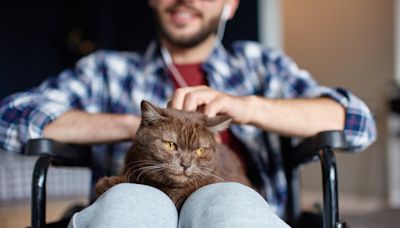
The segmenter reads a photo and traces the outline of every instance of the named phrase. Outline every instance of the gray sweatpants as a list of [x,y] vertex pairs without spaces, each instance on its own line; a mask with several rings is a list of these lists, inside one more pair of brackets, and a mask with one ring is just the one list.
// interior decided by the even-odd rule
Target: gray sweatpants
[[279,218],[270,208],[262,196],[252,189],[246,186],[236,183],[218,183],[205,186],[197,190],[187,199],[183,205],[179,215],[173,203],[167,195],[158,189],[149,186],[136,184],[127,184],[125,183],[114,186],[106,192],[91,205],[80,212],[75,214],[71,220],[68,228],[84,228],[88,227],[95,228],[119,228],[123,227],[142,228],[237,228],[246,228],[289,227],[286,223]]

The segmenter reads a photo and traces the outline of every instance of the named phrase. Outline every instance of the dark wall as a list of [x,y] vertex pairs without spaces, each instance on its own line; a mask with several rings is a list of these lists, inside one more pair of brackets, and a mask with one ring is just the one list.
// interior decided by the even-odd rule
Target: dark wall
[[[58,1],[51,6],[45,7],[26,7],[0,8],[0,99],[14,92],[25,90],[36,85],[49,76],[58,74],[62,69],[73,66],[77,59],[95,50],[102,49],[131,50],[143,51],[154,34],[152,17],[146,1],[113,1],[105,0],[95,1],[91,0],[78,3],[63,1]],[[233,40],[244,39],[257,40],[257,0],[247,0],[241,2],[238,12],[234,20],[228,23],[224,39],[224,43],[229,45]]]

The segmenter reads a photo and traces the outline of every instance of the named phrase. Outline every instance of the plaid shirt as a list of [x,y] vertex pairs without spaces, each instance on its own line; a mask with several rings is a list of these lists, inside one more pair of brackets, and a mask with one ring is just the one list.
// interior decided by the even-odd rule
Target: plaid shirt
[[[77,63],[76,68],[63,71],[56,77],[50,78],[37,87],[25,92],[15,94],[4,99],[0,104],[0,148],[10,151],[21,153],[23,145],[29,139],[42,137],[43,127],[69,109],[80,109],[92,113],[106,112],[140,114],[140,101],[145,99],[164,108],[168,99],[173,93],[173,85],[158,47],[147,50],[146,55],[126,52],[99,51],[84,58]],[[202,66],[210,87],[229,94],[241,96],[256,95],[268,98],[311,98],[324,96],[332,98],[344,106],[346,110],[345,132],[351,151],[361,151],[376,139],[375,123],[370,111],[362,101],[344,89],[338,88],[328,88],[317,84],[306,71],[299,69],[292,60],[279,51],[264,48],[254,42],[236,42],[229,53],[222,46],[216,47]],[[287,188],[279,146],[278,136],[247,125],[232,125],[230,129],[246,148],[258,171],[263,184],[262,189],[267,200],[281,216],[287,199]],[[123,153],[129,145],[125,142],[114,146],[115,153]],[[94,148],[97,152],[106,150],[106,146],[99,145]]]

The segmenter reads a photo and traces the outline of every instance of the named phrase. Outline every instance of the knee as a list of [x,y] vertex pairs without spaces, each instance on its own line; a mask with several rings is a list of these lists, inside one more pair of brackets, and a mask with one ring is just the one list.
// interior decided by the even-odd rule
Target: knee
[[105,195],[110,196],[127,196],[131,195],[144,193],[148,194],[161,195],[166,195],[162,191],[156,188],[146,185],[130,183],[122,183],[113,186],[105,192]]
[[229,183],[218,183],[205,186],[201,188],[196,191],[191,195],[189,197],[182,206],[182,210],[191,210],[196,207],[203,214],[208,214],[219,213],[229,208],[231,212],[235,211],[239,212],[243,210],[243,208],[251,208],[255,209],[258,208],[264,211],[269,209],[269,205],[261,195],[251,188],[239,183],[227,182]]
[[123,183],[114,186],[101,195],[96,201],[101,201],[102,204],[110,205],[114,205],[116,202],[120,205],[125,205],[129,206],[131,202],[138,205],[145,204],[150,204],[149,206],[154,202],[157,204],[161,204],[167,208],[176,208],[172,201],[165,193],[160,190],[150,186],[138,184],[128,183]]
[[123,183],[115,185],[106,191],[107,195],[128,195],[135,194],[143,192],[147,192],[150,194],[164,194],[163,192],[158,189],[147,185],[130,183]]
[[150,222],[153,227],[176,227],[178,216],[176,208],[173,202],[166,194],[159,190],[150,186],[128,183],[123,183],[114,186],[101,195],[92,205],[77,214],[75,222],[78,224],[89,224],[88,226],[82,225],[82,227],[149,227]]
[[186,201],[183,205],[180,214],[180,227],[230,227],[234,228],[241,227],[288,227],[285,223],[277,217],[263,197],[254,190],[244,185],[237,183],[220,183],[208,185],[201,188],[194,192]]
[[190,198],[199,198],[210,199],[218,202],[222,200],[225,201],[229,201],[233,202],[238,200],[238,199],[246,201],[260,201],[262,202],[266,200],[257,192],[251,188],[242,184],[234,182],[226,182],[224,183],[218,183],[205,186],[199,189],[190,196]]

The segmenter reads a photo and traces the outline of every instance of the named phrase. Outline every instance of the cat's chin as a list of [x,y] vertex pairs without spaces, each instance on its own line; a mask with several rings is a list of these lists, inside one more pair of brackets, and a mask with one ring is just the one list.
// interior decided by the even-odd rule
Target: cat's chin
[[180,185],[184,185],[185,184],[189,181],[190,177],[182,174],[178,174],[176,175],[170,175],[170,179],[174,182],[174,184]]

